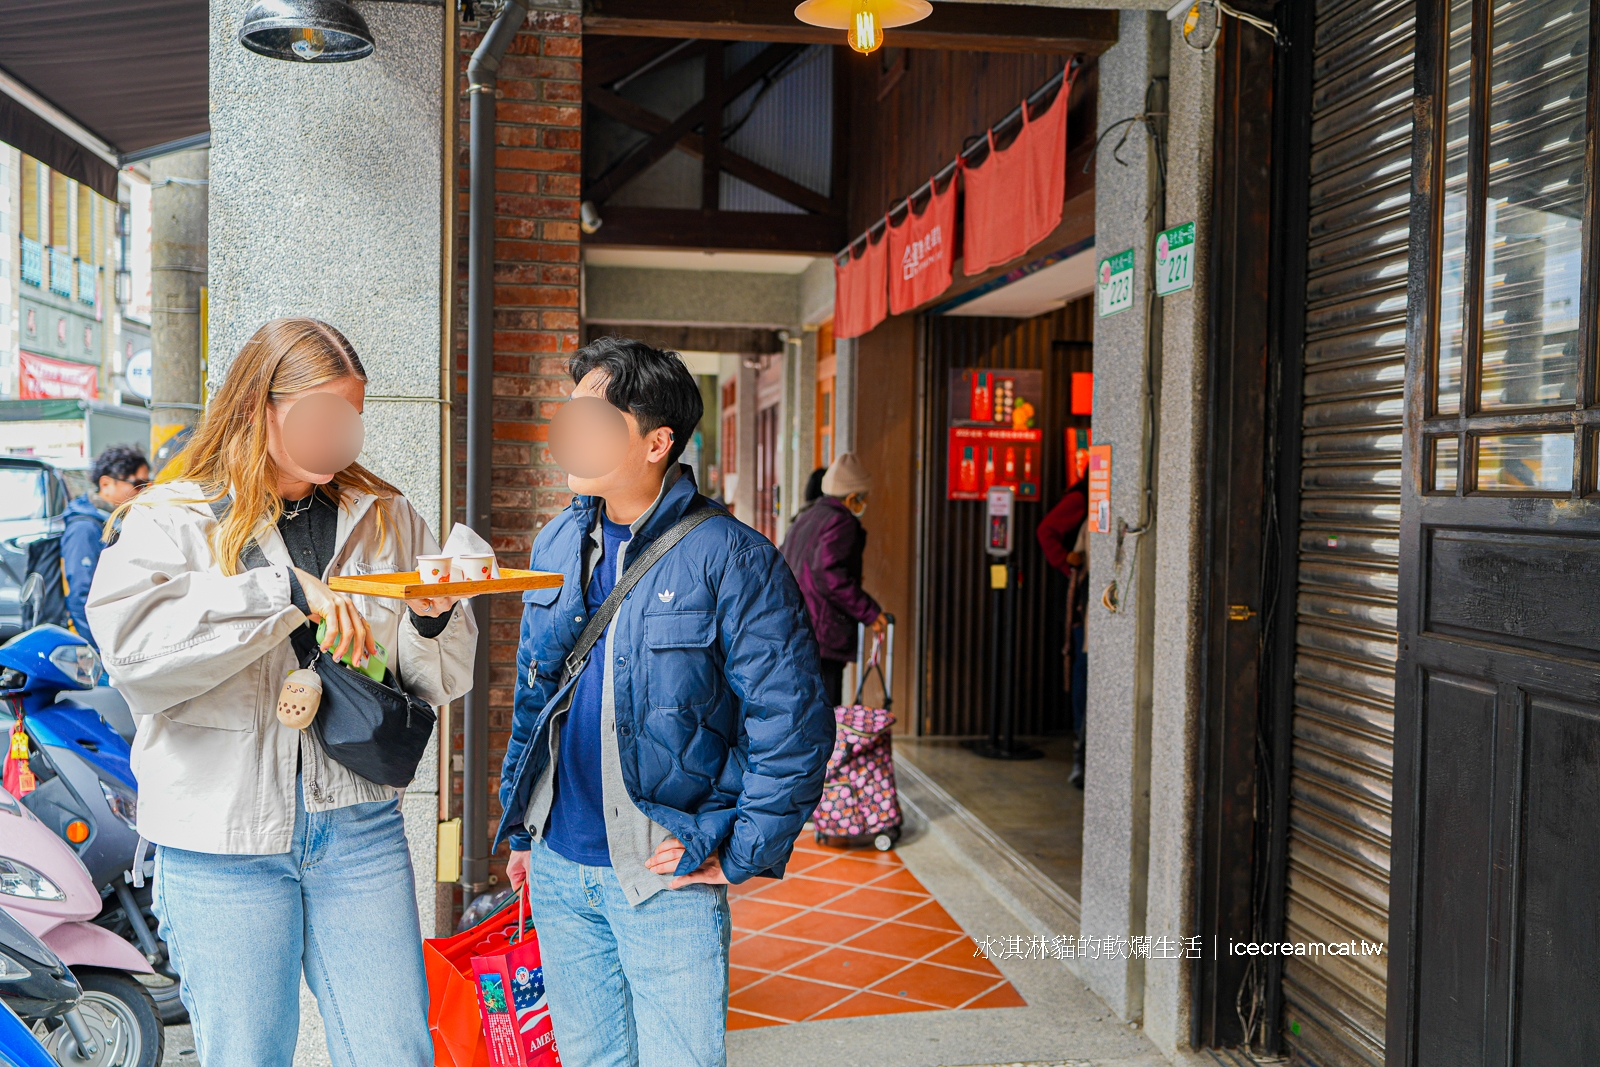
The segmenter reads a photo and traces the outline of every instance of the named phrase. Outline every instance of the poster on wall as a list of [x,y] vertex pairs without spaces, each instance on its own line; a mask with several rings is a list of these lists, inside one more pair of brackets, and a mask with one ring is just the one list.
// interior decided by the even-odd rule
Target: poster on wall
[[1043,396],[1043,370],[956,368],[949,373],[949,442],[947,480],[947,500],[982,500],[991,486],[1010,486],[1019,501],[1039,501],[1041,494],[1041,417],[1039,412]]
[[1090,524],[1090,532],[1102,534],[1111,533],[1110,507],[1111,445],[1094,445],[1089,447],[1088,478],[1088,520]]

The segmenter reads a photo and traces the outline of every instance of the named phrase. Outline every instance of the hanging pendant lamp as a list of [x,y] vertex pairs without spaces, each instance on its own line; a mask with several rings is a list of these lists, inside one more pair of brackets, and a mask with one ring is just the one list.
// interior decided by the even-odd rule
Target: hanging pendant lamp
[[289,61],[323,63],[352,61],[364,58],[374,51],[373,35],[361,15],[344,0],[260,0],[248,12],[238,35],[239,42],[246,48],[263,56]]
[[811,25],[846,30],[849,46],[865,55],[882,46],[884,29],[906,25],[925,19],[932,11],[932,5],[926,0],[806,0],[795,9],[795,16],[801,21]]

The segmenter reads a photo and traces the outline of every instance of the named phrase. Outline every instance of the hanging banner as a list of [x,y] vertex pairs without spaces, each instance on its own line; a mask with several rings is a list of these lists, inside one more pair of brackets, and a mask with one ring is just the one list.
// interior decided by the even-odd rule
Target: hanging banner
[[983,500],[991,487],[1007,486],[1014,490],[1017,499],[1037,501],[1041,494],[1041,432],[1038,407],[1043,395],[1043,374],[1042,370],[957,368],[950,371],[947,500]]
[[989,151],[981,166],[965,169],[964,273],[970,277],[1020,256],[1054,230],[1061,222],[1065,190],[1066,144],[1066,117],[1071,80],[1066,78],[1046,113],[1030,119],[1026,102],[1022,105],[1022,129],[1008,149],[996,150],[992,128],[988,133]]
[[1192,288],[1194,279],[1195,223],[1189,222],[1162,232],[1157,236],[1155,262],[1155,290],[1158,296],[1165,296]]
[[1110,506],[1111,445],[1091,445],[1088,450],[1088,519],[1091,533],[1111,533]]
[[892,314],[902,314],[937,296],[950,286],[952,279],[956,209],[956,171],[952,172],[945,189],[941,194],[934,182],[928,202],[920,216],[910,207],[900,226],[891,225],[889,231],[889,304]]
[[98,367],[94,365],[53,359],[25,351],[19,351],[18,396],[22,399],[94,399],[98,397]]
[[834,336],[839,339],[854,338],[868,333],[886,318],[888,313],[888,277],[889,229],[886,225],[875,243],[870,229],[866,237],[862,254],[857,258],[853,246],[848,250],[849,262],[842,268],[835,259],[836,281]]

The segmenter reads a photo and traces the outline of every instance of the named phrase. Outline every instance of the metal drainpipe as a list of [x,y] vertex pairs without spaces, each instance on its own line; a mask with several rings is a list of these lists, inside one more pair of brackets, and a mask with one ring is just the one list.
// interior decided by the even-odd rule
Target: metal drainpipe
[[[492,457],[493,293],[496,90],[497,72],[502,58],[526,18],[528,7],[520,0],[506,0],[469,62],[470,137],[467,436],[466,508],[468,524],[486,540],[491,540],[490,478]],[[489,886],[489,839],[487,810],[490,629],[490,599],[481,596],[471,601],[479,629],[472,690],[464,698],[463,825],[462,885],[472,894],[484,892]]]

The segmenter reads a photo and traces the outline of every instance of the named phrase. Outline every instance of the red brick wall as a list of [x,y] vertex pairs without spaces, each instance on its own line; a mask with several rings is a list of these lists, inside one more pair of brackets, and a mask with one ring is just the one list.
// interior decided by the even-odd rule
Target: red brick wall
[[[545,443],[546,427],[554,405],[571,389],[564,362],[579,343],[579,214],[581,175],[581,18],[573,11],[532,11],[500,67],[497,122],[492,542],[502,561],[524,566],[536,532],[570,501],[563,473],[551,463]],[[454,485],[455,521],[465,520],[466,289],[468,269],[468,138],[465,69],[482,34],[466,27],[461,34],[456,171]],[[521,599],[502,595],[492,599],[491,656],[490,833],[499,821],[498,770],[509,737]],[[454,773],[452,814],[460,815],[461,777]],[[452,716],[454,753],[462,750],[459,711]],[[503,881],[504,848],[492,868]]]

